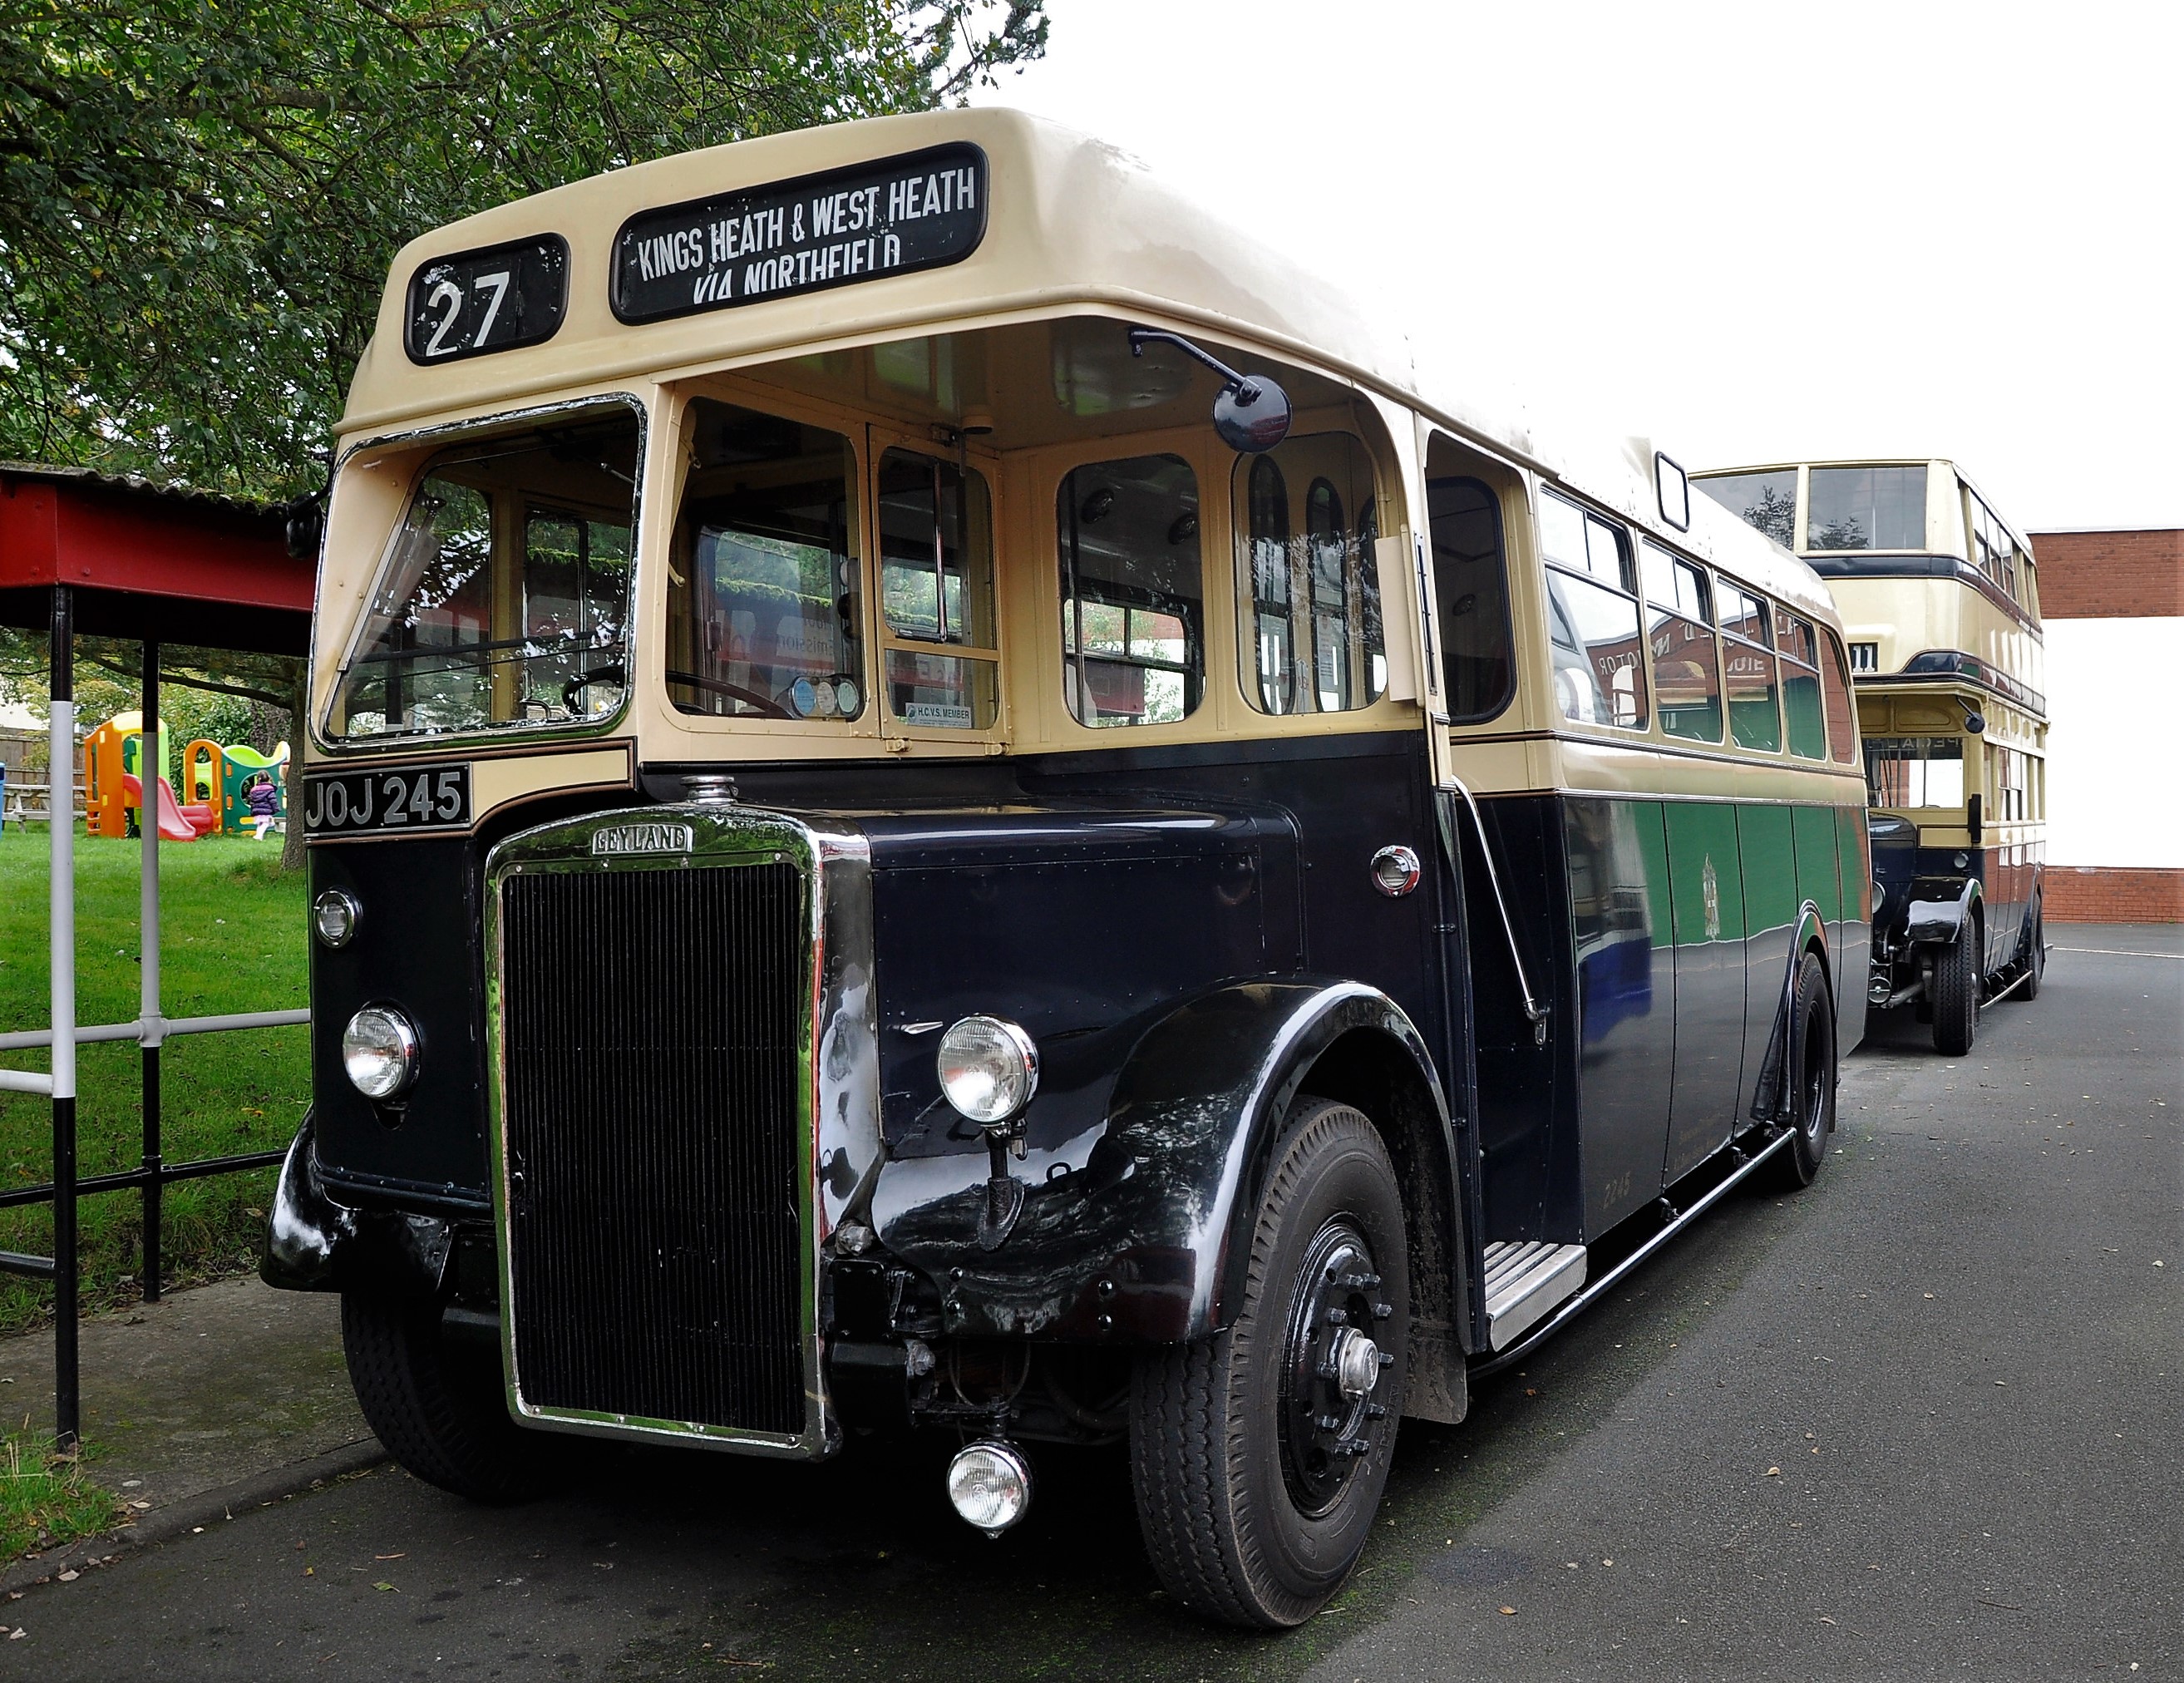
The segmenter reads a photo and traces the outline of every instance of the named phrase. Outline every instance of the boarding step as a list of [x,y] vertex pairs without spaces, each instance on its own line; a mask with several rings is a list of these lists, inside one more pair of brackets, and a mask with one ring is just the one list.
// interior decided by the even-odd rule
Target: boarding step
[[1504,1241],[1488,1244],[1485,1249],[1485,1286],[1492,1350],[1504,1350],[1583,1287],[1586,1275],[1587,1249],[1580,1245],[1556,1245],[1540,1241]]

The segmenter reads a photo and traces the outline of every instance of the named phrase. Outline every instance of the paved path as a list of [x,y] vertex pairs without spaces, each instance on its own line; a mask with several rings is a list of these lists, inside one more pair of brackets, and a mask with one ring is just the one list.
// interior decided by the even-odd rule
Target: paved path
[[0,1647],[0,1674],[59,1679],[766,1676],[901,1683],[994,1678],[1312,1679],[2184,1677],[2184,1314],[2180,1047],[2184,1030],[2184,930],[2059,928],[2046,994],[1994,1009],[1970,1059],[1940,1061],[1908,1023],[1847,1067],[1841,1130],[1822,1180],[1799,1196],[1735,1198],[1524,1367],[1482,1386],[1462,1428],[1405,1428],[1384,1525],[1359,1576],[1327,1615],[1281,1639],[1208,1632],[1169,1607],[1143,1563],[1119,1456],[1040,1451],[1039,1507],[1020,1530],[990,1544],[952,1519],[940,1494],[941,1447],[888,1459],[858,1446],[822,1468],[579,1446],[561,1496],[511,1511],[470,1507],[388,1469],[333,1484],[0,1606],[27,1635]]

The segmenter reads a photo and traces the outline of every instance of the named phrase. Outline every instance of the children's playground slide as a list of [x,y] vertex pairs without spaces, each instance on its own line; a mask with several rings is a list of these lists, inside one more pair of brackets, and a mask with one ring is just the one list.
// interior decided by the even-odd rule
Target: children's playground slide
[[[170,841],[194,842],[213,822],[209,807],[185,808],[179,804],[166,777],[159,778],[158,822],[161,839]],[[125,795],[142,809],[142,788],[134,773],[124,773],[122,780]],[[192,814],[203,817],[202,829]]]

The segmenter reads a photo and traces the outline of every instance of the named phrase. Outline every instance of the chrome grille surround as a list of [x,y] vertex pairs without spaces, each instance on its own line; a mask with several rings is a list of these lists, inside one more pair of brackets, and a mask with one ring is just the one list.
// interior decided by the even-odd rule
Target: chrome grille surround
[[[543,1428],[628,1439],[655,1439],[795,1459],[830,1454],[840,1441],[822,1356],[819,1312],[822,1245],[840,1214],[844,1194],[867,1173],[878,1156],[878,1078],[872,978],[869,848],[855,827],[821,817],[713,804],[617,810],[524,832],[504,840],[488,855],[484,904],[490,1166],[500,1281],[503,1353],[509,1406],[518,1418]],[[779,1431],[536,1402],[526,1395],[518,1346],[526,1289],[511,1239],[511,1166],[506,1124],[508,1096],[505,890],[518,876],[707,870],[769,864],[792,866],[803,883],[806,943],[796,1000],[794,1148],[798,1167],[797,1303],[803,1405],[800,1429]],[[644,846],[624,846],[616,837],[641,826]],[[688,847],[654,845],[664,828],[675,843],[687,832]]]

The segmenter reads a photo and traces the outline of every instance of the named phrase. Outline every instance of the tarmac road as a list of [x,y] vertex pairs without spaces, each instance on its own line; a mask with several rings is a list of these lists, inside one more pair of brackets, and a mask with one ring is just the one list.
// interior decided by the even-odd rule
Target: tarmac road
[[2184,1677],[2184,929],[2059,928],[2043,997],[1993,1007],[1969,1059],[1936,1058],[1916,1024],[1899,1023],[1847,1064],[1827,1172],[1800,1195],[1733,1197],[1524,1367],[1481,1385],[1462,1428],[1405,1428],[1384,1523],[1359,1574],[1326,1615],[1282,1638],[1208,1631],[1162,1597],[1141,1556],[1120,1456],[1039,1452],[1039,1505],[1018,1532],[989,1544],[945,1509],[939,1445],[906,1460],[860,1451],[814,1469],[682,1453],[580,1449],[565,1494],[516,1510],[479,1510],[386,1469],[256,1511],[0,1607],[25,1638],[0,1643],[0,1675],[64,1679],[766,1676],[850,1680],[1099,1679]]

